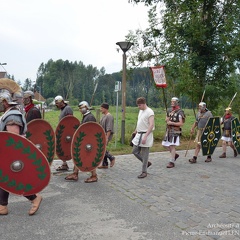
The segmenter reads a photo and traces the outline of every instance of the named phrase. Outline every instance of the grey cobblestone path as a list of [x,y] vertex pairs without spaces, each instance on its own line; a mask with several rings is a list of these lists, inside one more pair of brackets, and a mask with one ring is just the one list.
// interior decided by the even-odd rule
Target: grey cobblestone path
[[198,159],[196,164],[191,164],[187,161],[193,155],[193,150],[190,150],[187,157],[184,157],[185,151],[180,152],[180,157],[176,162],[176,167],[171,169],[166,169],[167,161],[169,156],[169,152],[151,153],[149,159],[153,164],[148,170],[148,177],[144,179],[138,179],[137,176],[140,172],[141,166],[140,162],[132,155],[123,156],[117,157],[116,166],[112,169],[101,169],[101,178],[111,187],[116,189],[129,198],[144,206],[159,216],[166,221],[170,222],[175,228],[187,236],[188,234],[197,235],[196,239],[201,239],[201,234],[205,240],[209,237],[211,239],[240,239],[240,189],[239,182],[240,162],[239,157],[234,158],[232,151],[227,152],[228,157],[222,160],[218,157],[221,153],[221,148],[217,148],[213,155],[213,161],[209,163],[205,162],[206,157],[199,155]]

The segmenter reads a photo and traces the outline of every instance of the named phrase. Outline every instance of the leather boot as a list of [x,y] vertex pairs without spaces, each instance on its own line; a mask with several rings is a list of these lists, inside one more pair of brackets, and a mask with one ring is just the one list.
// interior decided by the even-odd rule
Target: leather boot
[[237,150],[234,149],[234,157],[237,157],[238,153]]
[[40,204],[41,204],[42,198],[41,196],[37,194],[37,197],[32,201],[32,205],[29,211],[29,215],[32,215],[36,213],[39,208]]
[[8,210],[7,206],[0,205],[0,215],[7,215],[8,214]]
[[221,153],[223,154],[218,157],[220,158],[226,158],[226,153]]

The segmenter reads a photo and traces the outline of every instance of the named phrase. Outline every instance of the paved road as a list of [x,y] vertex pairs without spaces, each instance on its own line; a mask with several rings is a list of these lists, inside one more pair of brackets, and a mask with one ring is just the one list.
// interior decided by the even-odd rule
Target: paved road
[[[213,156],[213,163],[204,163],[205,157],[199,156],[197,164],[189,164],[187,159],[192,156],[193,150],[188,151],[188,156],[184,157],[186,151],[180,151],[180,156],[174,169],[166,169],[169,157],[169,152],[150,153],[150,159],[153,164],[148,171],[148,177],[144,179],[137,178],[141,171],[141,163],[132,155],[126,155],[116,156],[116,165],[112,168],[98,170],[99,181],[95,183],[84,183],[84,179],[88,176],[88,173],[79,173],[79,182],[67,182],[63,179],[68,173],[56,173],[55,169],[62,163],[56,159],[51,166],[52,176],[49,185],[42,191],[43,201],[41,207],[36,215],[29,217],[27,213],[30,205],[25,198],[11,195],[9,206],[10,213],[6,216],[1,216],[0,223],[1,240],[8,240],[16,239],[23,240],[35,240],[42,239],[46,240],[59,239],[73,240],[77,239],[86,240],[179,240],[183,239],[204,240],[218,239],[223,240],[240,239],[240,189],[239,185],[240,157],[234,158],[232,150],[228,149],[227,158],[223,159],[218,158],[222,150],[218,147]],[[69,165],[74,167],[70,160]]]

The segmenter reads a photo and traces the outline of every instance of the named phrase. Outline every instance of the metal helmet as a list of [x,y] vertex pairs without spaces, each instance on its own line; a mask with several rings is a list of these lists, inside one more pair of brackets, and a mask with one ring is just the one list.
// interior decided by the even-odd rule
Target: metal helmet
[[227,110],[230,115],[231,113],[231,109],[232,111],[231,107],[227,107],[225,110],[226,112]]
[[199,103],[199,107],[201,110],[205,110],[206,108],[206,103],[205,102],[201,102]]
[[56,96],[54,100],[56,101],[54,102],[60,102],[64,101],[63,97],[59,95],[57,96]]
[[171,101],[174,101],[179,102],[179,99],[176,97],[172,97]]
[[14,99],[19,99],[23,98],[23,92],[21,91],[19,92],[17,92],[13,94]]
[[171,101],[175,102],[174,106],[175,105],[176,107],[179,103],[179,99],[176,97],[172,97]]
[[1,92],[0,95],[0,101],[2,104],[3,100],[8,101],[6,102],[10,105],[15,105],[19,104],[15,101],[13,101],[13,100],[10,93],[6,92]]
[[90,109],[90,107],[87,101],[81,101],[78,106],[82,108],[83,107],[87,107],[85,108]]
[[10,91],[6,89],[0,89],[0,93],[6,93],[11,95]]
[[34,99],[34,93],[31,91],[25,91],[23,94],[23,98],[25,98],[32,97],[30,98]]

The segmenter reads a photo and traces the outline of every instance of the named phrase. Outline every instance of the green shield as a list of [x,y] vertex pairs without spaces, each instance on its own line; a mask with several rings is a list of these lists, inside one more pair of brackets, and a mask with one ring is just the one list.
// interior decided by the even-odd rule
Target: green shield
[[239,155],[240,153],[240,124],[238,119],[236,118],[232,120],[231,125],[232,131],[231,129],[232,133],[232,140],[235,147]]
[[212,155],[221,137],[221,134],[220,121],[219,117],[212,117],[211,119],[210,117],[205,127],[201,137],[201,142],[202,152],[203,156],[208,155]]

